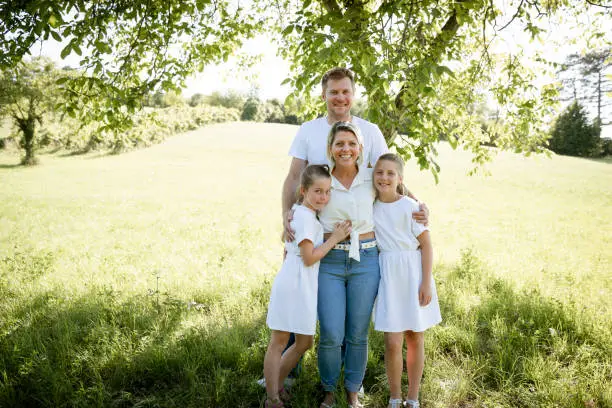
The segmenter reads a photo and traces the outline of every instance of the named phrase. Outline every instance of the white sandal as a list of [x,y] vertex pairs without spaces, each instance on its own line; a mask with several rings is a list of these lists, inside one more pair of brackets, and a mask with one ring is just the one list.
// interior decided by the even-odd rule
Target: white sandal
[[390,399],[389,402],[388,408],[401,408],[404,406],[403,401],[401,398],[399,399]]
[[411,408],[419,408],[420,406],[419,402],[415,400],[411,400],[409,399],[404,401],[404,407]]

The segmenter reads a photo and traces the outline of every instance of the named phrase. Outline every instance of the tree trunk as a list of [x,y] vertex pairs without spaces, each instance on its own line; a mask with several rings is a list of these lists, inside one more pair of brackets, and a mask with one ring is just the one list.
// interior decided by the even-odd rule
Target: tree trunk
[[597,89],[597,117],[598,123],[602,124],[601,115],[602,95],[602,71],[600,71],[596,74],[598,74]]
[[25,156],[23,159],[21,164],[28,166],[38,164],[38,160],[35,156],[34,140],[35,130],[35,118],[29,116],[28,118],[19,120],[19,125],[20,129],[23,133],[24,137],[24,142]]

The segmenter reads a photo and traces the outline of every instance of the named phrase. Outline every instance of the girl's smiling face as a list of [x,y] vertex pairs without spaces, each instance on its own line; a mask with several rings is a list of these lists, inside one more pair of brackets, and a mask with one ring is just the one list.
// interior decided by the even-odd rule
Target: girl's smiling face
[[396,197],[398,187],[403,181],[402,177],[399,172],[397,164],[388,160],[379,160],[375,166],[373,178],[374,184],[379,196],[387,199]]
[[357,136],[350,131],[344,130],[338,130],[334,137],[333,143],[330,148],[330,152],[335,162],[336,166],[346,167],[347,166],[354,166],[357,162],[361,149]]
[[319,211],[323,209],[328,202],[330,197],[331,183],[331,178],[325,177],[318,177],[313,182],[305,191],[303,187],[299,188],[303,197],[302,204],[314,211]]

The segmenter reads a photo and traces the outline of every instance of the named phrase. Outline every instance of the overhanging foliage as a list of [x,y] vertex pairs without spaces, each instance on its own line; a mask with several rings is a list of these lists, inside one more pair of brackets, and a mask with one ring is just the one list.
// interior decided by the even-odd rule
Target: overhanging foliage
[[132,125],[132,114],[139,108],[143,96],[157,89],[167,90],[184,86],[184,79],[208,64],[225,60],[239,47],[244,39],[250,37],[257,27],[257,19],[234,2],[221,0],[183,0],[87,1],[83,0],[51,1],[38,0],[26,2],[15,0],[0,3],[0,31],[4,39],[0,44],[0,70],[10,69],[29,54],[36,43],[51,38],[62,43],[61,58],[74,54],[82,58],[78,64],[85,74],[64,79],[61,83],[68,97],[60,109],[84,123],[95,121],[101,123],[101,130],[118,134]]
[[[368,118],[380,126],[388,142],[406,157],[415,156],[422,168],[430,169],[435,177],[440,169],[435,161],[435,142],[446,138],[454,148],[459,145],[474,152],[474,162],[479,164],[491,157],[490,144],[520,152],[540,151],[547,136],[544,124],[556,97],[556,89],[552,86],[538,88],[533,85],[535,73],[521,64],[519,55],[494,56],[490,52],[490,47],[498,31],[512,24],[522,24],[532,37],[538,37],[545,16],[558,12],[579,13],[581,6],[567,2],[529,1],[512,2],[508,6],[512,13],[504,15],[494,2],[483,0],[438,1],[426,0],[417,2],[401,0],[379,1],[321,0],[300,2],[286,1],[285,9],[294,11],[283,16],[279,23],[282,55],[291,61],[292,74],[288,81],[299,95],[309,94],[313,88],[317,88],[322,73],[334,65],[350,67],[356,74],[359,85],[363,86],[368,102]],[[479,121],[473,114],[477,106],[485,103],[493,105],[497,108],[496,132],[483,132]],[[312,98],[311,111],[318,109]]]

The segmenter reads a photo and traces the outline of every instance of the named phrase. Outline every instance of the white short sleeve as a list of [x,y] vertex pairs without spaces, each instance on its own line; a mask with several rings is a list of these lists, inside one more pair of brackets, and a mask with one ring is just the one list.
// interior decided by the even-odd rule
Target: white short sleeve
[[308,161],[308,145],[307,132],[304,131],[304,126],[300,126],[296,135],[293,140],[289,150],[289,156]]
[[310,240],[314,244],[316,244],[317,232],[316,224],[315,223],[316,219],[312,216],[304,211],[296,210],[294,213],[294,217],[291,223],[291,225],[295,232],[295,243],[299,246],[300,243],[305,240]]
[[419,203],[416,201],[411,199],[410,201],[411,207],[410,212],[408,215],[410,218],[410,223],[412,232],[414,236],[414,237],[418,237],[420,235],[425,231],[429,231],[429,228],[423,224],[419,223],[413,218],[412,217],[412,212],[416,212],[419,211]]
[[376,163],[376,162],[380,156],[384,154],[389,152],[388,148],[383,135],[380,129],[377,125],[373,125],[373,131],[372,144],[370,152],[370,157],[372,168]]

